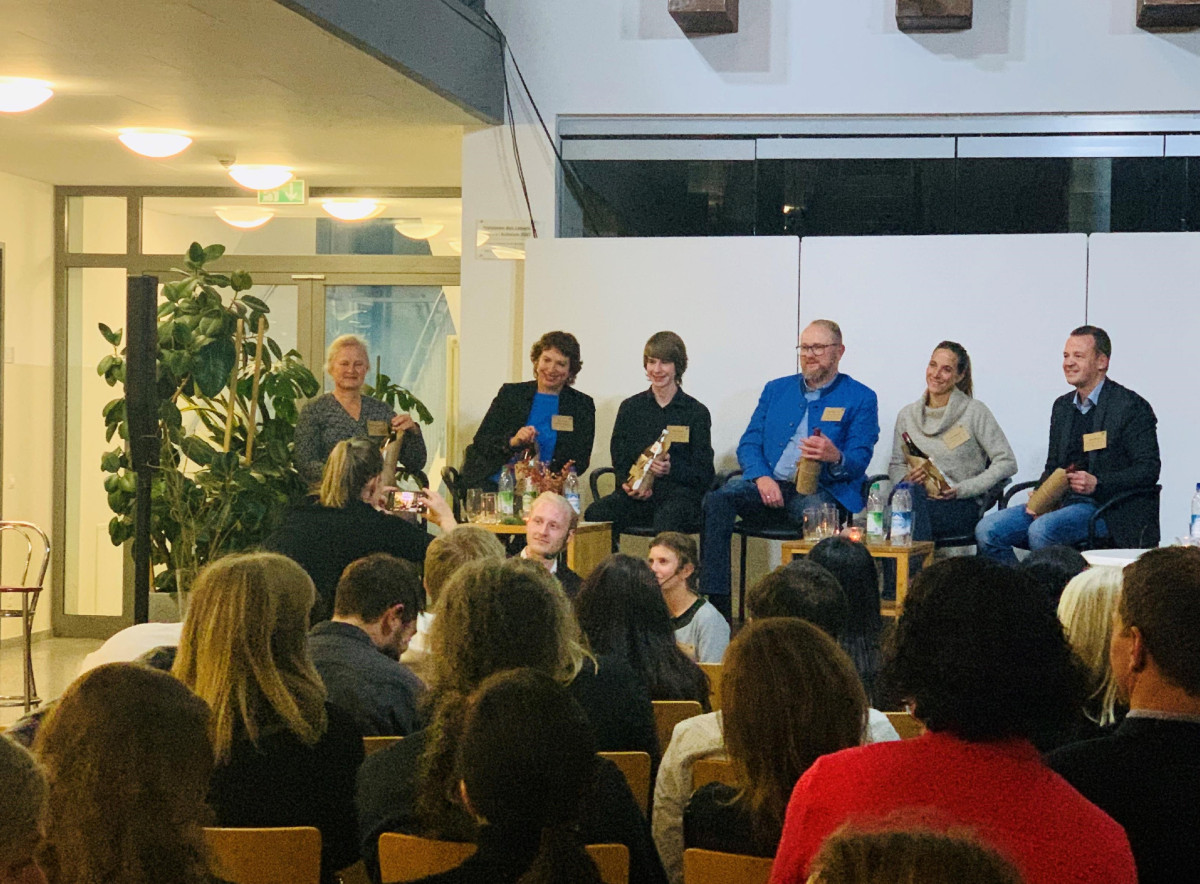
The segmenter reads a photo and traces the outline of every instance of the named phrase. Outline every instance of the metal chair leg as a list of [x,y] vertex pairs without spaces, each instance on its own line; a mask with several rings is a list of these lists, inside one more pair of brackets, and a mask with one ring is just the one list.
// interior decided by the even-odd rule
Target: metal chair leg
[[740,537],[739,586],[738,616],[739,622],[745,623],[745,600],[747,545],[748,538],[743,533]]

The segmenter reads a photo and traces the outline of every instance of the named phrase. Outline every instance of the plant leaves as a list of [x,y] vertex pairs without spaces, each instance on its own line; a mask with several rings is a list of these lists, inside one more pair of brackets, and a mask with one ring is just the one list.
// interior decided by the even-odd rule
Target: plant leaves
[[187,259],[188,263],[193,265],[202,266],[205,260],[205,249],[197,242],[193,242],[190,246],[187,255]]
[[218,395],[227,383],[236,360],[234,341],[226,338],[216,340],[196,352],[192,361],[192,377],[203,395],[210,398]]
[[241,295],[240,300],[253,310],[265,314],[270,312],[270,308],[268,304],[257,297],[250,295]]
[[203,263],[207,263],[218,259],[223,256],[226,250],[225,246],[221,244],[213,244],[203,249]]
[[121,342],[123,331],[118,331],[114,332],[106,323],[99,323],[98,327],[101,334],[109,344],[115,347],[119,346]]

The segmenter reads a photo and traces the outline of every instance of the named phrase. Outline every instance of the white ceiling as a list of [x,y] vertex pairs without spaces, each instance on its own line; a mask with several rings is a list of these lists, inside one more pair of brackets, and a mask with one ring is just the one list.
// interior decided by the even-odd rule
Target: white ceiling
[[[231,184],[218,159],[289,164],[312,186],[460,186],[462,131],[483,125],[463,110],[271,0],[0,0],[0,76],[24,76],[50,80],[57,94],[46,105],[24,114],[0,114],[0,171],[62,185],[220,186]],[[155,161],[132,154],[115,140],[118,129],[133,126],[174,127],[190,133],[196,142],[178,157]]]

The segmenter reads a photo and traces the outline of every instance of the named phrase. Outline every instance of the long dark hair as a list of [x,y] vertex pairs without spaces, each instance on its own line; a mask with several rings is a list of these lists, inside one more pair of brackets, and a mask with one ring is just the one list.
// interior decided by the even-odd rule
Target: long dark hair
[[530,866],[518,880],[518,884],[549,884],[555,882],[598,884],[601,880],[596,866],[586,852],[577,831],[584,792],[595,776],[596,760],[593,735],[585,713],[562,686],[544,672],[525,668],[505,671],[489,677],[469,699],[457,757],[457,770],[472,809],[501,834],[504,843],[527,843],[536,837],[539,848]]
[[613,554],[600,563],[587,577],[575,601],[579,622],[593,650],[599,654],[613,654],[626,659],[648,688],[652,699],[661,700],[695,699],[708,709],[709,686],[707,676],[678,646],[666,606],[652,571],[644,560],[623,554]]
[[832,573],[841,586],[848,602],[848,618],[842,633],[837,637],[841,645],[852,658],[869,695],[873,695],[875,678],[880,666],[880,635],[882,628],[880,605],[879,577],[874,560],[864,545],[842,537],[832,537],[820,541],[809,554],[808,560],[822,566]]
[[954,341],[944,340],[937,344],[934,350],[943,349],[953,353],[957,360],[959,378],[956,382],[956,387],[968,397],[973,396],[973,387],[971,361],[968,353],[962,345]]

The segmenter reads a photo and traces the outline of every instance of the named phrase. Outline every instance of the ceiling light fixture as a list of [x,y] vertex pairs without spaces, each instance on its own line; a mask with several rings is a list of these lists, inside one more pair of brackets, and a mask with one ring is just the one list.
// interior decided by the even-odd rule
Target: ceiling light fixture
[[444,228],[444,224],[433,222],[425,222],[418,218],[401,219],[394,224],[394,228],[403,235],[411,239],[422,240],[427,240],[441,232]]
[[34,109],[50,99],[54,93],[48,82],[36,79],[13,77],[0,77],[0,112],[17,113]]
[[144,128],[126,128],[119,131],[118,138],[125,147],[142,156],[153,158],[165,158],[179,154],[191,144],[192,140],[188,135],[176,130]]
[[332,217],[345,222],[358,222],[374,217],[382,213],[385,208],[385,204],[379,200],[368,198],[329,198],[323,200],[321,204],[324,211]]
[[246,164],[233,164],[228,167],[228,173],[234,181],[243,187],[258,191],[275,189],[289,182],[294,176],[293,170],[289,167],[278,165]]
[[447,245],[451,252],[456,255],[462,255],[462,244],[461,240],[451,239],[447,241]]
[[221,207],[214,210],[218,218],[227,224],[238,229],[248,230],[260,228],[273,218],[275,213],[271,210],[250,206],[235,206],[231,207]]

